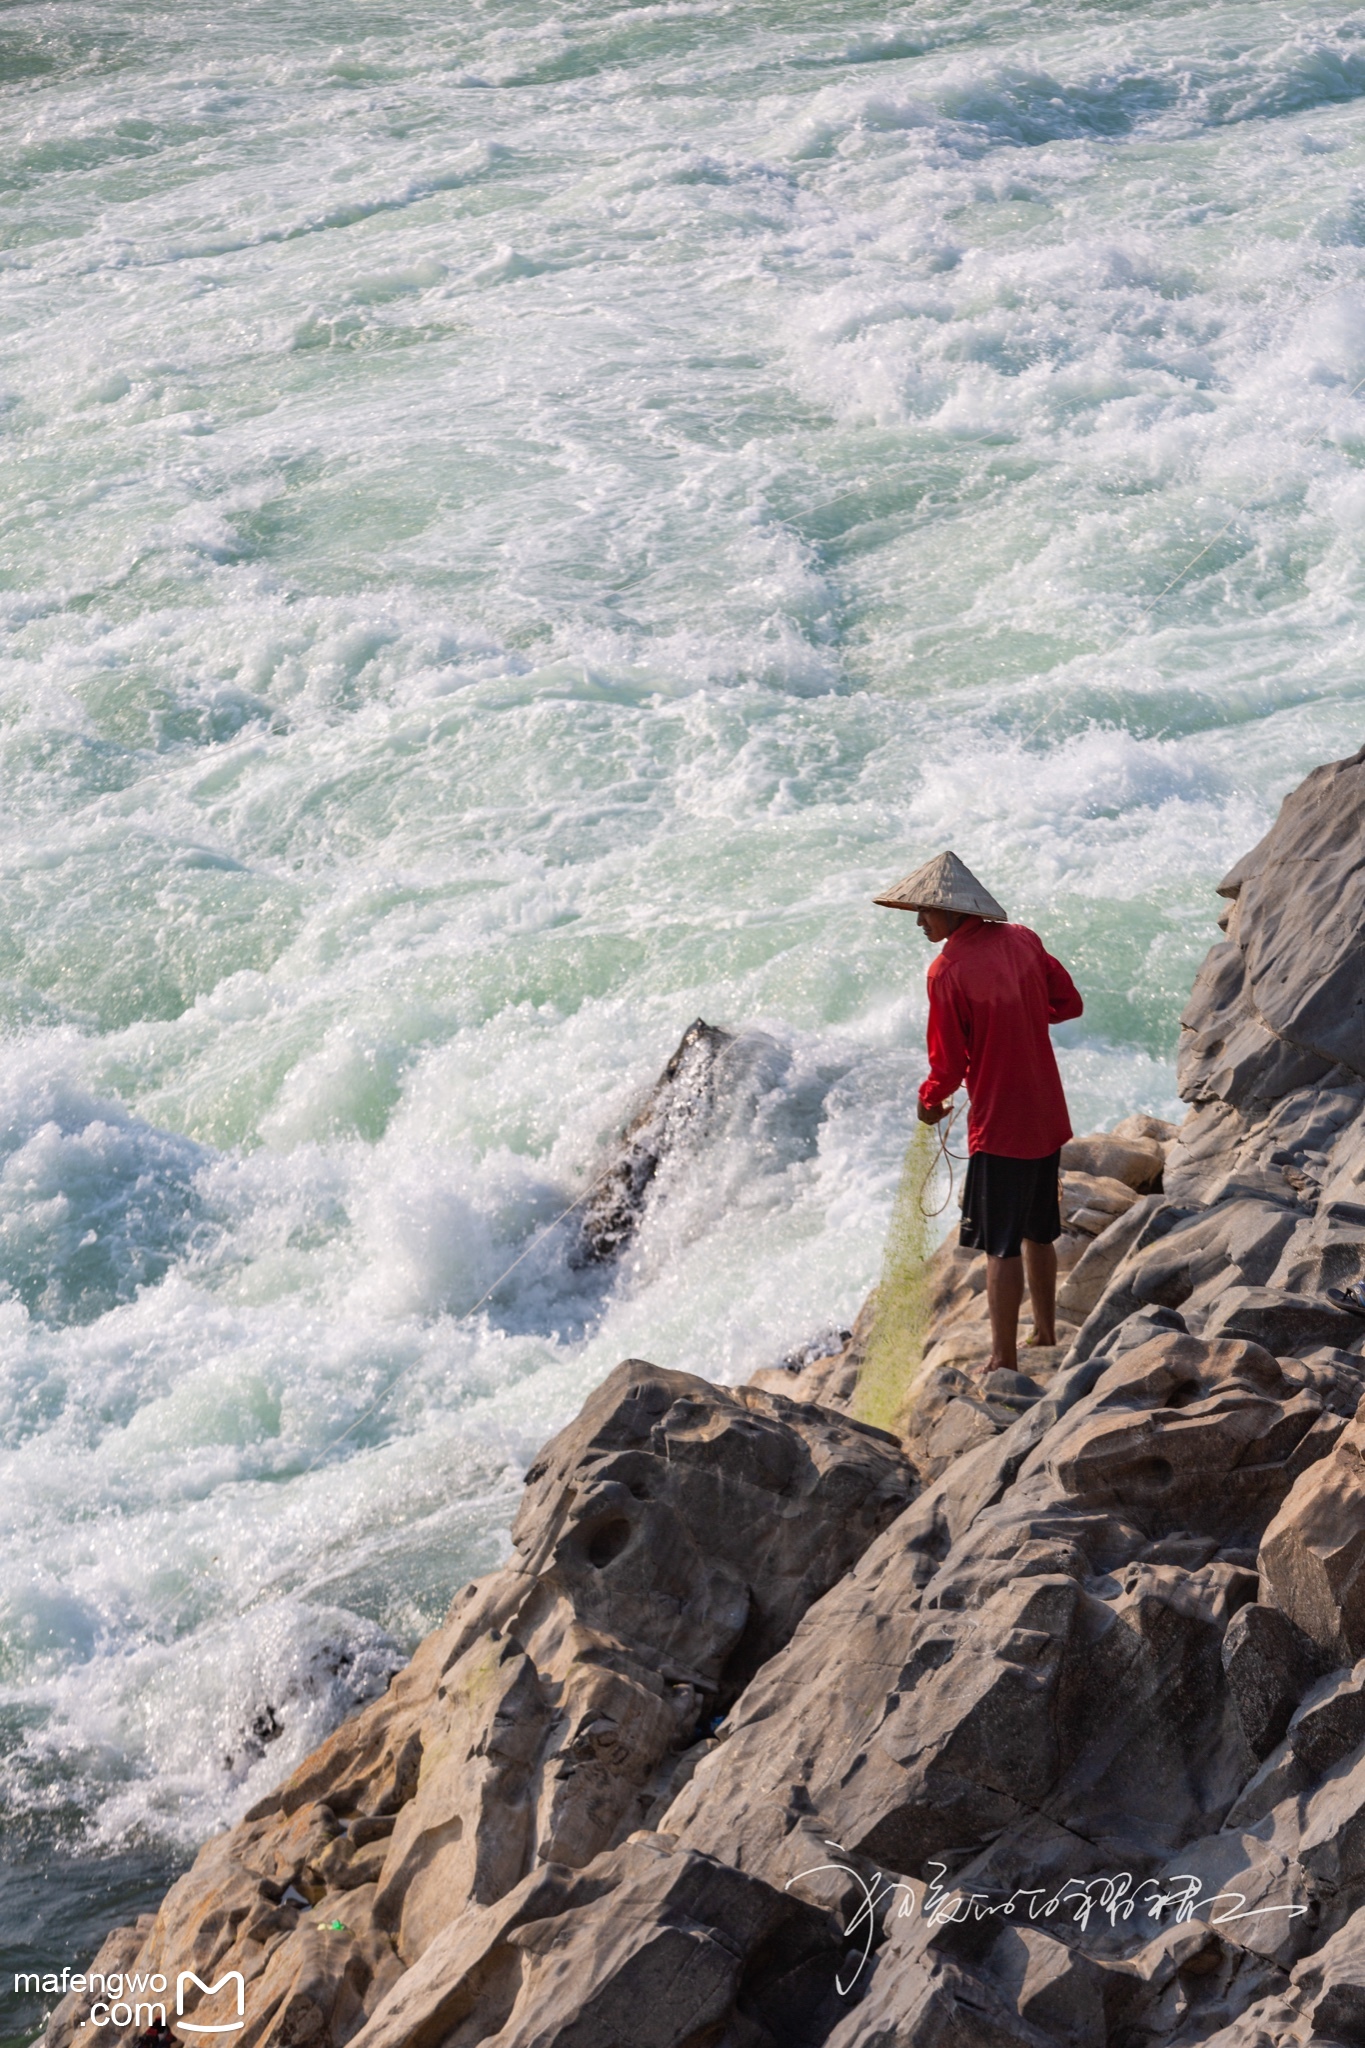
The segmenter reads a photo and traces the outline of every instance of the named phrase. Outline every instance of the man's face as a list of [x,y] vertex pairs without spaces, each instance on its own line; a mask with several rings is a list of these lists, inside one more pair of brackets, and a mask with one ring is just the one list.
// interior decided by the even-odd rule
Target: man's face
[[958,919],[953,913],[931,908],[922,908],[917,915],[917,925],[931,943],[938,944],[946,939],[956,927]]

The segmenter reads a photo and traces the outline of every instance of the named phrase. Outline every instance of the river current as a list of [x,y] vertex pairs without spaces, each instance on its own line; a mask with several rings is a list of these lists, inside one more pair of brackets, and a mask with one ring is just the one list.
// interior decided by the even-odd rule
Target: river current
[[[0,28],[0,1968],[73,1965],[392,1671],[463,1580],[500,1559],[528,1455],[627,1354],[733,1381],[849,1319],[875,1276],[920,1073],[926,951],[910,919],[871,908],[874,890],[950,844],[1074,971],[1088,1010],[1057,1034],[1076,1127],[1174,1103],[1173,1042],[1194,967],[1215,935],[1212,886],[1307,768],[1361,744],[1365,379],[1365,15],[1338,5],[706,0],[346,4],[325,0],[4,0]],[[707,1142],[666,1164],[640,1236],[619,1268],[576,1270],[553,1230],[473,1317],[462,1315],[581,1189],[694,1016],[747,1035]],[[3,1975],[3,2039],[32,2028]]]

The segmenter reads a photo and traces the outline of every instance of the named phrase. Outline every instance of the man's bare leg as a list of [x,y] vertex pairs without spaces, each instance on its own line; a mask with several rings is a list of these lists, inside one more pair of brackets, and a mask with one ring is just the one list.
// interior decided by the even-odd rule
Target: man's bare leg
[[987,1254],[987,1299],[992,1339],[992,1351],[986,1370],[1005,1369],[1013,1371],[1018,1370],[1017,1351],[1018,1318],[1024,1290],[1024,1262],[1022,1257],[998,1258]]
[[1050,1346],[1056,1343],[1056,1298],[1057,1264],[1055,1244],[1034,1242],[1024,1238],[1022,1242],[1022,1265],[1032,1312],[1034,1338],[1039,1345]]

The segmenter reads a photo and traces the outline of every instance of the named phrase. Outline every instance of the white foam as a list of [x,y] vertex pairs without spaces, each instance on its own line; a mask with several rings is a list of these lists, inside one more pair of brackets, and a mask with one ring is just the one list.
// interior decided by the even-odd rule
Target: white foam
[[[1077,1125],[1174,1104],[1170,1043],[1191,972],[1215,932],[1210,887],[1306,767],[1360,743],[1359,218],[1353,151],[1362,44],[1344,26],[1254,6],[1152,16],[962,10],[927,27],[696,4],[542,14],[507,0],[439,25],[401,6],[340,52],[312,15],[210,13],[192,0],[124,45],[94,7],[66,10],[80,55],[30,79],[1,116],[26,228],[2,257],[12,322],[3,373],[13,586],[1,597],[4,930],[0,941],[0,1681],[29,1734],[4,1767],[17,1813],[75,1799],[102,1840],[196,1836],[243,1809],[501,1552],[522,1462],[625,1354],[735,1380],[852,1315],[876,1273],[920,1074],[926,951],[911,922],[871,908],[874,889],[947,842],[1069,961],[1088,1014],[1058,1035]],[[748,1034],[707,1144],[663,1166],[645,1224],[617,1272],[573,1267],[571,1222],[519,1257],[587,1182],[685,1026],[696,1014]]]

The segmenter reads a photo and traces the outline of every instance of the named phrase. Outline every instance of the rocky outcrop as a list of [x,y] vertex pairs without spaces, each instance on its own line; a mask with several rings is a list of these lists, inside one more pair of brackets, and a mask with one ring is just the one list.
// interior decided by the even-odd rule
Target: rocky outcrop
[[[230,1833],[209,1844],[153,1921],[110,1938],[124,1967],[243,1972],[250,2042],[335,2048],[858,2048],[1258,2048],[1365,2041],[1365,1489],[1365,1323],[1327,1302],[1325,1288],[1365,1276],[1365,1042],[1361,1038],[1365,755],[1313,775],[1222,887],[1234,906],[1186,1013],[1180,1075],[1191,1112],[1178,1128],[1144,1117],[1074,1140],[1065,1155],[1060,1344],[1024,1353],[1027,1371],[985,1376],[984,1260],[945,1245],[927,1272],[928,1339],[899,1442],[849,1418],[877,1314],[733,1392],[637,1362],[620,1367],[530,1470],[509,1567],[466,1589],[405,1671]],[[49,2039],[65,2048],[81,2016],[74,2001],[54,2017]]]
[[1330,1659],[1345,1664],[1365,1654],[1365,1437],[1365,1417],[1354,1419],[1322,1469],[1304,1474],[1264,1535],[1260,1564],[1266,1599]]
[[1273,829],[1217,886],[1233,906],[1222,921],[1227,941],[1211,951],[1197,979],[1194,997],[1182,1020],[1181,1082],[1184,1099],[1251,1110],[1340,1077],[1365,1075],[1365,752],[1365,748],[1350,759],[1317,769],[1286,800]]
[[[894,1440],[840,1416],[749,1388],[727,1392],[692,1376],[629,1360],[612,1374],[528,1472],[509,1567],[465,1589],[385,1695],[347,1722],[232,1831],[209,1842],[139,1939],[123,1937],[125,1965],[149,1975],[192,1969],[207,1983],[237,1969],[246,1981],[248,2021],[241,2048],[272,2041],[339,2044],[350,2039],[461,1914],[486,1914],[515,1894],[517,1903],[458,1950],[459,1967],[503,1985],[505,1947],[526,1961],[533,1937],[506,1930],[558,1917],[622,1885],[605,1934],[587,1941],[596,1969],[622,1966],[619,1912],[627,1899],[711,1898],[721,1919],[742,1894],[752,1927],[753,1965],[732,1969],[734,2001],[763,2000],[774,1947],[799,1943],[791,1906],[709,1872],[704,1857],[656,1880],[637,1856],[606,1884],[574,1888],[569,1876],[646,1825],[712,1742],[712,1728],[757,1667],[784,1646],[805,1612],[904,1508],[915,1490],[911,1467]],[[54,2048],[71,2041],[86,2007],[68,1999],[47,2030]],[[544,1968],[560,1969],[553,1941]]]
[[[1222,1671],[1222,1638],[1235,1611],[1256,1597],[1255,1543],[1303,1468],[1325,1455],[1345,1425],[1320,1394],[1255,1346],[1174,1335],[1153,1337],[1101,1371],[1082,1366],[1003,1434],[954,1464],[808,1616],[786,1651],[765,1666],[732,1715],[727,1742],[699,1767],[662,1824],[748,1868],[790,1872],[794,1836],[804,1852],[827,1838],[896,1872],[922,1874],[934,1854],[989,1858],[993,1881],[1011,1888],[1043,1870],[1051,1881],[1095,1868],[1097,1859],[1151,1860],[1220,1822],[1248,1774],[1246,1747]],[[842,1682],[832,1700],[827,1675],[837,1656]]]
[[677,1849],[666,1835],[639,1833],[580,1873],[554,1864],[533,1872],[493,1908],[457,1912],[359,2036],[367,2048],[436,2048],[439,2043],[490,2041],[549,2044],[602,2043],[604,2048],[689,2048],[714,2041],[819,2048],[838,2015],[835,1981],[844,1943],[836,1920],[792,1895],[704,1854]]

